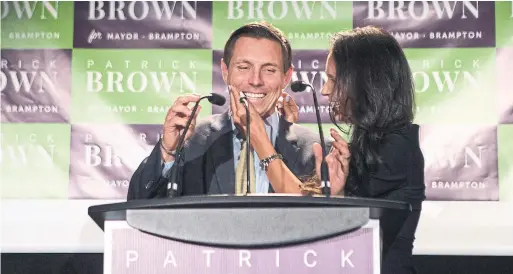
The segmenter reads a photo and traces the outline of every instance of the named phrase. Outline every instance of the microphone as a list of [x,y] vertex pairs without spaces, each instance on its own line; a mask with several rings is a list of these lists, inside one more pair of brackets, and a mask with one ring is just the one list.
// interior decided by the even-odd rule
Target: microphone
[[291,85],[291,90],[294,92],[303,92],[309,87],[312,91],[313,98],[316,112],[316,116],[320,138],[322,150],[321,172],[321,183],[322,191],[324,195],[329,196],[331,191],[330,189],[329,172],[326,161],[327,152],[321,124],[321,120],[319,110],[319,106],[315,90],[312,85],[300,80],[296,80]]
[[249,102],[246,96],[241,96],[239,102],[244,105],[246,110],[246,127],[247,131],[246,136],[247,147],[246,160],[246,175],[247,183],[246,181],[247,187],[246,194],[251,193],[250,186],[251,186],[250,181],[250,155],[251,151],[250,134],[250,119]]
[[174,197],[179,195],[178,191],[179,187],[179,182],[178,178],[179,170],[179,166],[181,166],[184,159],[183,156],[183,146],[184,140],[193,118],[195,115],[200,102],[204,99],[208,99],[209,102],[215,105],[222,106],[226,103],[226,99],[223,95],[212,93],[210,95],[201,97],[195,104],[192,110],[192,112],[181,135],[176,148],[175,161],[169,173],[166,195],[168,197]]

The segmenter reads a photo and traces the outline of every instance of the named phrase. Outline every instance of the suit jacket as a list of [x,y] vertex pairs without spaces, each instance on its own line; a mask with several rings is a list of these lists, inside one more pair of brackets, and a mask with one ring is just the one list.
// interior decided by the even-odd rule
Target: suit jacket
[[[195,132],[184,146],[184,161],[179,176],[182,182],[179,191],[180,195],[235,194],[235,174],[233,148],[233,131],[228,112],[221,114],[213,115],[201,121],[196,125]],[[284,162],[297,177],[311,175],[315,169],[315,159],[312,149],[313,142],[320,143],[319,134],[297,124],[290,123],[280,116],[278,134],[275,145],[276,152],[282,154]],[[164,197],[167,179],[162,176],[162,166],[160,142],[154,148],[149,156],[143,160],[131,178],[127,196],[127,200]],[[269,192],[274,192],[270,184]]]

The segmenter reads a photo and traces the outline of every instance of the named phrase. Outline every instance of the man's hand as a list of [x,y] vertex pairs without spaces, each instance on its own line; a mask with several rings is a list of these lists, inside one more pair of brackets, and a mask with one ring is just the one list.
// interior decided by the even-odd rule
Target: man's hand
[[[251,102],[246,101],[248,105],[250,117],[250,139],[252,148],[255,150],[260,159],[262,159],[276,153],[267,133],[265,129],[264,121],[256,109],[252,106]],[[230,93],[231,99],[230,101],[233,121],[243,133],[245,136],[247,133],[246,114],[247,112],[245,106],[240,101],[240,97],[239,91],[230,86]]]
[[[328,167],[329,173],[329,180],[331,184],[331,195],[343,195],[343,190],[345,185],[349,170],[349,162],[350,154],[347,142],[332,128],[330,131],[331,136],[336,140],[332,144],[332,148],[330,152],[326,157],[326,162]],[[316,160],[316,172],[318,177],[321,178],[320,170],[322,159],[322,148],[320,144],[316,143],[313,146],[313,150]]]
[[[245,135],[247,131],[246,117],[247,113],[246,107],[240,101],[240,91],[236,90],[233,86],[229,86],[231,100],[230,100],[232,115],[233,123],[238,126],[240,130],[242,130]],[[251,135],[255,134],[264,133],[266,136],[264,122],[257,110],[254,108],[249,100],[246,100],[248,106],[250,117]]]
[[282,115],[286,120],[292,123],[296,123],[298,121],[299,115],[299,108],[295,101],[288,93],[284,92],[283,91],[281,97],[280,97],[277,105],[277,109]]
[[[195,103],[200,99],[200,95],[189,94],[191,95],[185,95],[178,97],[167,113],[163,127],[163,131],[162,146],[165,148],[161,148],[162,152],[162,157],[165,162],[169,162],[174,160],[173,156],[169,155],[169,152],[174,151],[177,146],[181,132],[185,127],[189,118],[192,113],[192,107],[188,107],[190,103]],[[200,111],[201,107],[199,105],[194,117],[191,122],[190,126],[185,138],[186,141],[194,132],[197,117]]]

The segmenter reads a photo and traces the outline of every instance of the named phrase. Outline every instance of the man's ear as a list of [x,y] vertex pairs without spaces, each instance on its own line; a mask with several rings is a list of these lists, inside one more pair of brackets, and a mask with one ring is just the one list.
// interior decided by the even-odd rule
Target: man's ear
[[285,77],[282,86],[283,91],[289,84],[290,84],[292,75],[293,75],[294,69],[292,65],[291,66],[287,71],[285,74]]
[[228,67],[225,62],[223,58],[221,60],[221,65],[222,77],[225,83],[226,85],[227,83],[228,71]]

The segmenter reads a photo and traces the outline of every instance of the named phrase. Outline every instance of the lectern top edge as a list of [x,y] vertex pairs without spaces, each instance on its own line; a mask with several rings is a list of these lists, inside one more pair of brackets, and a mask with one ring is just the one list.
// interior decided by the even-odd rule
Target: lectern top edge
[[272,195],[220,195],[186,196],[173,198],[132,200],[124,202],[91,206],[88,209],[88,214],[100,228],[104,229],[104,222],[107,220],[120,220],[125,218],[126,210],[162,209],[191,209],[240,208],[296,208],[315,207],[319,208],[326,207],[352,207],[369,208],[371,212],[371,218],[378,218],[382,216],[383,212],[398,211],[403,213],[411,211],[411,205],[407,203],[403,202],[375,199],[351,197],[331,196],[333,197],[271,194]]
[[404,210],[411,211],[411,205],[405,202],[365,198],[333,196],[329,197],[319,196],[276,195],[202,195],[200,196],[187,196],[171,198],[149,199],[132,200],[123,202],[109,204],[97,205],[89,207],[89,213],[97,212],[116,211],[130,209],[147,209],[170,208],[204,208],[227,207],[243,207],[247,208],[256,207],[346,207],[364,207],[395,210],[404,211]]

